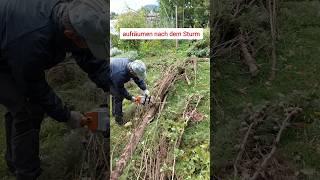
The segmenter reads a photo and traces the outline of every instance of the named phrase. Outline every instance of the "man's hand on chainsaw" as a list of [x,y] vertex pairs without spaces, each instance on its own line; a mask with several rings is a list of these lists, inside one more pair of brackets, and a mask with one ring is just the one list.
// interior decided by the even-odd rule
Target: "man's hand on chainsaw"
[[150,94],[149,89],[148,91],[147,89],[143,91],[142,95],[146,96],[150,96]]
[[138,104],[142,104],[142,96],[133,96],[132,98],[132,102]]
[[140,104],[145,105],[150,103],[150,98],[152,97],[145,95],[141,96],[138,96],[132,97],[132,101],[137,104]]
[[81,113],[77,111],[71,111],[70,114],[70,118],[67,122],[67,123],[71,128],[76,129],[74,128],[79,128],[85,125],[83,124],[86,124],[87,118]]

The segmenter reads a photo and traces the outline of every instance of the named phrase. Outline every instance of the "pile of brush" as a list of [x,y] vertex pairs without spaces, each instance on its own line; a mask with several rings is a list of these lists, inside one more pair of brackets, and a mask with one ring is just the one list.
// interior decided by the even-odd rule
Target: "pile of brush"
[[279,100],[275,102],[266,102],[256,105],[249,104],[245,106],[243,113],[239,115],[239,120],[242,120],[241,126],[236,133],[239,137],[238,142],[234,147],[235,155],[236,155],[233,162],[227,164],[224,168],[219,170],[219,175],[216,177],[227,177],[237,179],[247,179],[251,180],[262,179],[298,179],[299,171],[294,167],[290,163],[280,151],[278,151],[281,140],[287,129],[300,129],[307,128],[310,123],[314,120],[314,116],[310,116],[310,111],[316,111],[316,109],[319,105],[319,101],[314,94],[305,94],[302,92],[295,91],[292,93],[287,95],[279,94]]

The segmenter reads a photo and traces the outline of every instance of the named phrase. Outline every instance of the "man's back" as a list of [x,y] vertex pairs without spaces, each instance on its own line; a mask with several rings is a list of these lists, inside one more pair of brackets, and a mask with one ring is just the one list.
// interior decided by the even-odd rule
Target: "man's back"
[[126,68],[127,64],[131,61],[127,58],[110,58],[111,74],[111,76],[116,75],[118,73],[126,70]]
[[52,11],[53,7],[57,4],[58,0],[0,0],[0,36],[1,50],[6,49],[8,44],[31,32],[44,27],[48,24]]

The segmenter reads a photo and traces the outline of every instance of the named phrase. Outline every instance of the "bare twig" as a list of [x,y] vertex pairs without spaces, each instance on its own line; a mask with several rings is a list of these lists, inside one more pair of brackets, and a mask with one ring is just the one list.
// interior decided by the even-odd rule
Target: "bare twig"
[[234,179],[236,179],[238,174],[238,172],[237,168],[238,162],[242,157],[243,153],[244,153],[247,142],[249,135],[251,132],[253,125],[254,127],[255,122],[252,122],[249,127],[244,137],[240,147],[240,150],[235,160],[234,165]]
[[196,109],[198,106],[200,102],[203,97],[204,96],[199,96],[197,102],[195,106],[191,112],[191,113],[188,118],[185,113],[190,101],[193,96],[191,96],[187,102],[188,105],[186,106],[183,116],[183,118],[186,118],[185,122],[185,126],[181,131],[179,136],[176,140],[173,148],[173,153],[174,157],[173,162],[173,168],[171,178],[171,180],[173,180],[175,174],[175,170],[176,158],[174,151],[179,145],[180,147],[181,140],[185,130],[185,128],[187,125],[189,121],[196,111]]
[[248,65],[249,69],[250,72],[252,76],[256,76],[257,75],[259,71],[256,61],[252,56],[249,51],[247,45],[245,43],[246,40],[245,39],[241,32],[239,36],[240,47],[241,45],[241,51],[243,55],[245,64]]
[[256,171],[250,179],[251,180],[255,180],[257,179],[259,175],[266,166],[269,160],[271,159],[275,152],[280,141],[281,136],[284,130],[287,126],[288,121],[295,115],[301,112],[303,110],[300,108],[296,108],[298,107],[291,109],[289,113],[288,113],[286,118],[283,120],[282,125],[279,131],[273,144],[272,149],[268,155],[267,153],[267,155],[262,162]]
[[[148,110],[143,117],[143,118],[140,124],[134,130],[134,132],[131,137],[129,142],[124,149],[124,150],[117,163],[115,168],[111,173],[111,179],[113,180],[117,180],[120,176],[128,161],[131,157],[135,150],[144,132],[144,130],[148,123],[149,122],[153,119],[159,110],[160,104],[158,103],[154,103],[156,104],[151,105]],[[161,80],[161,83],[159,83],[159,87],[156,88],[158,91],[152,94],[155,94],[156,101],[157,100],[163,101],[166,94],[168,90],[171,86],[179,73],[181,73],[177,67],[178,66],[173,66],[168,69],[169,70]],[[182,63],[182,67],[184,65],[185,61]],[[152,171],[152,169],[149,170]]]
[[189,86],[191,84],[186,72],[185,71],[184,76],[186,81]]
[[268,0],[269,4],[268,6],[269,8],[269,15],[271,31],[271,46],[272,50],[271,55],[271,63],[272,63],[271,67],[271,71],[270,75],[269,80],[272,81],[275,79],[277,69],[276,68],[277,59],[276,58],[276,38],[277,34],[276,29],[276,0]]

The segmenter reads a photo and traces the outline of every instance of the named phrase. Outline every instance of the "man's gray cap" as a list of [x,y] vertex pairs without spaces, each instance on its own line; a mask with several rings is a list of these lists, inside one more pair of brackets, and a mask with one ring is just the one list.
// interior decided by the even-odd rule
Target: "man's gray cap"
[[94,56],[100,59],[107,59],[109,51],[109,47],[106,47],[109,24],[108,23],[108,18],[109,14],[107,13],[108,8],[106,4],[103,0],[73,0],[69,7],[69,15],[70,21],[72,25],[75,29],[78,34],[84,38],[89,48]]
[[145,79],[147,74],[146,73],[146,67],[145,63],[144,63],[140,60],[136,60],[134,61],[129,63],[129,66],[132,71],[138,76],[138,78],[143,80]]

